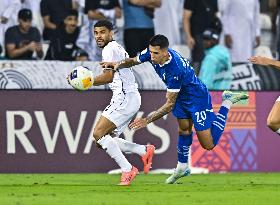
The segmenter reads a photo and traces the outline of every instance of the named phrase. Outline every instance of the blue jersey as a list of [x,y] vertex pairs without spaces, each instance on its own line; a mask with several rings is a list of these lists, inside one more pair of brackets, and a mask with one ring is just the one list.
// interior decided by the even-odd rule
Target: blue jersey
[[204,84],[198,79],[194,72],[194,71],[189,62],[173,49],[168,49],[169,54],[170,58],[164,65],[154,64],[152,63],[150,54],[149,49],[145,49],[147,50],[142,51],[138,58],[138,62],[144,62],[149,61],[152,65],[159,76],[167,87],[167,91],[174,92],[179,92],[178,95],[177,100],[183,101],[187,104],[191,104],[195,103],[201,99],[208,96],[208,90]]
[[184,58],[178,53],[174,50],[168,49],[169,56],[169,60],[163,65],[157,64],[153,64],[150,53],[149,49],[145,49],[147,50],[142,51],[140,55],[136,58],[140,62],[144,62],[149,61],[152,65],[159,76],[167,87],[167,91],[172,92],[178,92],[178,96],[174,107],[172,112],[176,118],[181,119],[187,119],[191,118],[193,122],[195,127],[198,131],[207,129],[211,127],[211,124],[214,117],[210,95],[206,86],[199,80],[195,74],[193,69],[190,65],[189,61]]

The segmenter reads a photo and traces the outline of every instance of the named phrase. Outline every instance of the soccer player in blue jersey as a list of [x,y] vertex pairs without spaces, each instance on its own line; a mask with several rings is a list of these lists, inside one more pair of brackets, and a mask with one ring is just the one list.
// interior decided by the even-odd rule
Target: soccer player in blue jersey
[[193,138],[192,127],[194,126],[200,143],[203,148],[207,150],[212,150],[218,143],[224,130],[229,110],[232,104],[249,97],[246,93],[238,92],[224,91],[222,96],[223,101],[219,111],[216,115],[213,111],[210,94],[206,86],[198,79],[188,61],[174,50],[168,48],[169,44],[168,39],[162,35],[155,35],[150,41],[149,46],[146,50],[142,51],[140,55],[134,58],[130,58],[120,62],[104,62],[100,64],[104,67],[111,67],[115,69],[120,69],[126,67],[130,67],[147,61],[151,63],[156,72],[163,81],[167,87],[166,99],[166,103],[150,115],[144,118],[139,118],[130,124],[130,128],[137,129],[145,127],[150,123],[162,117],[172,111],[178,122],[179,132],[177,148],[178,152],[178,163],[174,173],[165,182],[172,185],[179,178],[190,175],[190,170],[188,164],[189,151]]

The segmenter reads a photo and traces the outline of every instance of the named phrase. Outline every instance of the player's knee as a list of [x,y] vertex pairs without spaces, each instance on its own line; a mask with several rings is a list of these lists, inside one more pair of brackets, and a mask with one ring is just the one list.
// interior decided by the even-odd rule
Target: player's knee
[[188,135],[192,134],[192,128],[191,127],[187,127],[185,128],[179,127],[178,129],[179,135]]
[[192,133],[192,131],[190,130],[184,130],[186,131],[179,130],[179,135],[191,135]]
[[203,144],[202,147],[207,150],[210,151],[215,147],[213,144]]
[[279,128],[280,123],[279,120],[272,118],[268,118],[267,121],[267,126],[274,131],[278,129],[276,128],[280,129]]
[[96,141],[99,140],[103,135],[104,137],[104,134],[102,130],[97,128],[95,130],[94,128],[93,136]]

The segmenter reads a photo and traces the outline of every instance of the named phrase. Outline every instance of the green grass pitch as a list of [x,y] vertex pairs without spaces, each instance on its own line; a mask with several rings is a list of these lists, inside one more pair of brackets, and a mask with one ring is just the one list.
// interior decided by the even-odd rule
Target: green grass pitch
[[170,204],[191,205],[195,204],[206,205],[243,205],[263,205],[280,204],[280,173],[236,173],[232,174],[223,174],[193,175],[180,179],[179,184],[167,185],[163,183],[168,175],[138,175],[132,185],[128,187],[124,187],[116,186],[119,180],[119,175],[95,174],[0,174],[0,205],[31,205],[33,204],[48,205],[62,204],[71,205],[87,205],[98,204],[105,205],[109,204],[132,205],[159,205]]

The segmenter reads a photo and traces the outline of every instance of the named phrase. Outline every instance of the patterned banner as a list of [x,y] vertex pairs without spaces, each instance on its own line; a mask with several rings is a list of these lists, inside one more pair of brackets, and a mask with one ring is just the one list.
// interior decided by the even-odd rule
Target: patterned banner
[[[0,89],[72,89],[66,82],[66,77],[75,66],[84,65],[93,71],[95,76],[101,73],[102,69],[97,62],[73,62],[51,61],[0,61]],[[241,64],[233,67],[233,81],[231,87],[232,90],[280,90],[280,85],[279,81],[280,77],[280,71],[260,66],[253,66],[250,64]],[[167,89],[159,77],[158,77],[150,63],[146,63],[132,67],[140,90],[164,90]],[[99,86],[92,89],[108,89],[108,86]]]
[[[77,92],[70,90],[35,91],[29,90],[1,90],[0,123],[0,172],[105,172],[117,168],[113,160],[103,151],[96,148],[92,140],[92,134],[93,128],[105,107],[110,102],[111,91],[95,91]],[[225,131],[218,145],[211,151],[204,151],[195,136],[192,148],[192,167],[199,168],[205,168],[212,172],[245,171],[280,171],[279,155],[280,137],[275,133],[268,129],[266,125],[266,119],[269,112],[280,92],[250,92],[250,101],[233,106],[229,113]],[[156,154],[154,158],[153,169],[170,169],[175,167],[177,162],[177,143],[178,131],[176,119],[170,114],[155,122],[149,124],[147,128],[135,131],[127,128],[123,133],[123,137],[128,140],[143,144],[151,143],[156,145]],[[141,91],[142,103],[141,108],[137,115],[139,117],[148,115],[165,102],[165,91]],[[219,109],[221,101],[221,92],[211,92],[215,112]],[[128,155],[129,161],[137,167],[142,168],[141,158],[136,155]]]

